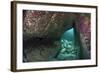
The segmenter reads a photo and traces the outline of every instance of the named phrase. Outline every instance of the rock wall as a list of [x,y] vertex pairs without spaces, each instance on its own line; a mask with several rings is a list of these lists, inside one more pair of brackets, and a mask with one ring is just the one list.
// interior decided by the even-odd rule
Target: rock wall
[[27,10],[29,11],[25,10],[23,11],[24,15],[23,13],[24,16],[23,21],[24,25],[23,26],[24,28],[23,29],[24,33],[25,37],[24,35],[24,40],[26,40],[28,38],[34,37],[38,37],[42,38],[40,37],[53,38],[60,38],[61,34],[66,30],[72,27],[73,21],[74,17],[73,19],[74,15],[72,13],[68,13],[68,14],[63,12],[59,13],[61,12],[55,12],[41,11],[37,11]]

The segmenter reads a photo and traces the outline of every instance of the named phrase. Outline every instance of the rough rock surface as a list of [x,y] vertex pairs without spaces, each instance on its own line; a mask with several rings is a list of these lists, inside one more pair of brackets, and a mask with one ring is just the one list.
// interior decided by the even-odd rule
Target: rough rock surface
[[[90,18],[90,14],[80,13],[72,13],[58,12],[42,11],[27,10],[23,10],[23,57],[24,55],[23,60],[25,62],[32,62],[37,61],[41,61],[58,60],[55,57],[57,54],[61,49],[61,44],[59,42],[60,39],[62,34],[67,30],[73,27],[73,24],[75,24],[74,27],[75,27],[77,32],[78,32],[80,38],[78,38],[80,41],[82,47],[81,48],[82,57],[85,59],[89,59],[90,57],[90,39],[91,35],[89,34],[91,34],[89,28],[90,28],[89,24],[90,26]],[[87,28],[88,29],[83,29],[83,28]],[[85,41],[88,40],[88,42]],[[84,38],[87,37],[86,39]],[[88,58],[87,56],[88,54]]]
[[24,40],[27,40],[27,38],[35,37],[39,37],[42,38],[40,37],[53,38],[60,38],[61,34],[66,30],[72,27],[73,21],[74,17],[73,19],[74,15],[71,13],[67,13],[69,14],[62,12],[63,13],[58,12],[54,12],[42,11],[37,11],[27,10],[29,11],[24,11],[24,18],[23,22],[24,20],[24,26],[23,24],[24,28],[23,27],[24,32],[23,35],[25,35],[24,38]]

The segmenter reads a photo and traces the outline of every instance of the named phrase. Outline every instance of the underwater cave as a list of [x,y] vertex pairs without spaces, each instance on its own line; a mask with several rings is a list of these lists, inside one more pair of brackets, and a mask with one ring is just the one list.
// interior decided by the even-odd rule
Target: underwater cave
[[[80,27],[84,25],[85,28],[88,28],[86,27],[90,28],[89,24],[90,18],[90,14],[88,13],[75,13],[61,12],[45,11],[27,10],[23,10],[23,62],[29,62],[46,61],[53,61],[70,60],[77,60],[86,59],[90,59],[91,56],[90,51],[90,42],[91,32],[88,32],[89,29],[88,29],[85,31],[83,30],[86,30]],[[85,36],[84,36],[85,34],[89,34]],[[84,39],[85,38],[87,39]]]

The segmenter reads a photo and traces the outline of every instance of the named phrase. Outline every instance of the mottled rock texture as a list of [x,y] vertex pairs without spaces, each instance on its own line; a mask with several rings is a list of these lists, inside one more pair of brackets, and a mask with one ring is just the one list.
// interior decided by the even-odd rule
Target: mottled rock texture
[[[86,13],[76,13],[60,12],[44,11],[28,10],[23,10],[23,57],[24,55],[23,60],[25,62],[41,61],[58,60],[55,57],[61,49],[61,43],[60,45],[59,41],[63,33],[73,27],[76,29],[78,36],[77,40],[78,39],[80,41],[81,45],[80,44],[81,48],[81,59],[89,59],[90,57],[90,45],[91,47],[90,43],[91,39],[90,40],[91,35],[90,28],[90,14]],[[78,45],[77,42],[76,45]]]
[[60,38],[61,36],[64,32],[65,31],[72,27],[73,22],[74,18],[73,19],[74,15],[75,14],[70,13],[66,14],[68,13],[60,12],[55,12],[41,11],[30,11],[32,10],[25,11],[24,9],[24,18],[23,22],[24,20],[24,24],[23,27],[24,25],[23,31],[24,29],[24,36],[25,34],[24,39],[25,39],[33,37],[38,37],[42,38],[40,37],[53,38]]

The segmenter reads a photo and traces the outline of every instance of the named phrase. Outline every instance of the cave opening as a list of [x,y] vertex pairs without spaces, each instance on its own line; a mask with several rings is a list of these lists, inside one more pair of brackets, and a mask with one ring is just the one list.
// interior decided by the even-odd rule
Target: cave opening
[[74,60],[79,59],[79,54],[80,50],[79,52],[80,48],[78,47],[77,47],[75,43],[79,41],[76,41],[76,37],[74,37],[78,35],[75,34],[75,28],[70,28],[70,29],[66,31],[62,34],[60,42],[61,48],[61,49],[57,55],[58,56],[56,56],[58,60]]

